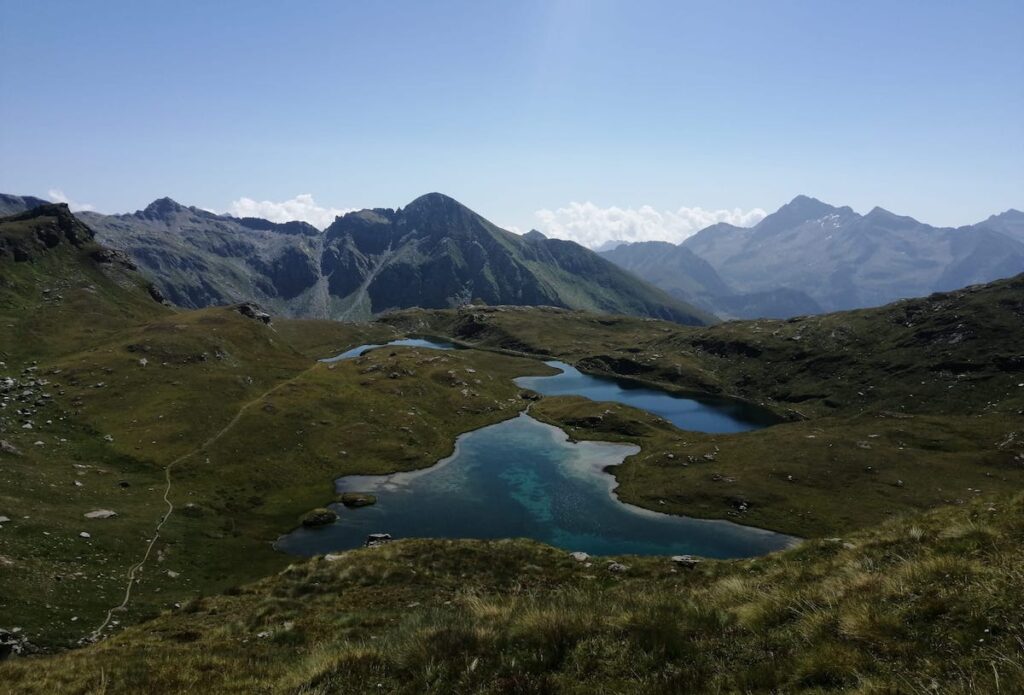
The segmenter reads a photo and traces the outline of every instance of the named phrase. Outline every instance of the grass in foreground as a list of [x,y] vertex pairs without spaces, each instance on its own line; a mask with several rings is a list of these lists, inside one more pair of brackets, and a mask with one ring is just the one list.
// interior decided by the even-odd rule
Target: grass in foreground
[[1,688],[20,693],[129,693],[142,691],[232,693],[436,692],[701,693],[713,692],[1010,693],[1024,690],[1024,623],[1019,609],[1024,593],[1024,499],[1020,495],[898,520],[846,538],[810,541],[797,548],[755,560],[706,562],[691,570],[676,569],[667,558],[616,558],[629,567],[622,573],[608,572],[606,558],[579,563],[563,552],[531,542],[407,541],[293,565],[278,575],[220,596],[200,599],[93,646],[49,658],[27,658],[0,666]]

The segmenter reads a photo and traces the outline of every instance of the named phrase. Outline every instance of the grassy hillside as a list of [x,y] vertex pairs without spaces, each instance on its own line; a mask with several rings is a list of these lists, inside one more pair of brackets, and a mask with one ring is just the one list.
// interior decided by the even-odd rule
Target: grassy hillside
[[[160,304],[128,262],[102,249],[64,208],[0,222],[0,333],[0,622],[48,652],[105,637],[84,649],[0,663],[0,692],[172,692],[729,692],[858,689],[863,692],[1013,692],[1023,687],[1019,611],[1024,469],[1023,388],[1019,384],[1024,278],[866,311],[796,321],[731,323],[709,328],[550,309],[494,308],[403,312],[371,325],[253,319],[235,306],[180,313]],[[604,558],[580,563],[560,551],[529,542],[412,541],[298,563],[271,547],[307,511],[333,501],[336,476],[424,468],[451,452],[457,434],[514,416],[530,402],[511,379],[552,370],[522,355],[562,357],[591,372],[629,376],[670,389],[732,395],[764,404],[785,420],[772,428],[736,436],[684,432],[639,410],[569,398],[546,398],[532,405],[532,415],[564,427],[572,437],[636,442],[642,450],[615,469],[621,497],[651,509],[740,521],[816,538],[790,551],[751,561],[703,562],[688,571],[663,558],[618,558],[629,569],[611,573]],[[394,347],[333,365],[315,361],[361,343],[384,341],[410,332],[446,335],[481,348],[446,352]]]
[[[138,621],[175,602],[262,576],[283,567],[289,559],[271,549],[273,539],[294,527],[302,513],[333,500],[333,479],[342,474],[427,466],[448,453],[458,433],[512,416],[524,407],[510,378],[547,369],[536,362],[473,352],[447,355],[404,349],[382,352],[336,366],[318,364],[312,356],[326,356],[363,342],[389,338],[393,331],[381,326],[298,321],[267,325],[230,307],[184,312],[169,310],[150,296],[149,287],[127,263],[93,243],[91,232],[62,209],[0,223],[1,315],[8,323],[0,341],[0,441],[0,515],[10,519],[0,524],[0,628],[21,626],[40,647],[66,646],[91,635],[132,586],[127,610],[117,610],[104,629]],[[113,518],[88,520],[86,513],[113,510]],[[389,435],[397,425],[406,427],[401,438]],[[466,369],[476,369],[482,376],[472,381]],[[163,525],[169,502],[175,506]]]
[[52,204],[0,220],[0,350],[0,360],[29,361],[82,349],[99,344],[110,335],[128,325],[137,325],[172,312],[153,297],[150,284],[135,272],[133,263],[96,243],[92,231],[76,219],[64,204]]
[[607,558],[578,562],[563,552],[531,542],[409,541],[302,562],[262,581],[219,596],[192,601],[95,646],[46,659],[21,660],[0,665],[1,688],[20,693],[133,693],[159,686],[162,692],[252,693],[429,692],[705,693],[710,692],[1013,693],[1024,689],[1023,626],[1018,616],[1024,581],[1024,500],[1020,497],[934,512],[845,537],[809,542],[795,549],[756,560],[700,563],[693,569],[677,568],[668,558],[622,558],[628,569],[610,573]]

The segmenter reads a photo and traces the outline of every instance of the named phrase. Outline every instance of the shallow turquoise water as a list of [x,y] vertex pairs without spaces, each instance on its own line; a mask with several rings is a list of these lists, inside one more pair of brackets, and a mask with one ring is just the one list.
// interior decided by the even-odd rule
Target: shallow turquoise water
[[570,443],[565,432],[525,415],[462,435],[452,456],[427,469],[387,476],[350,476],[337,480],[337,490],[376,493],[378,504],[354,510],[335,505],[340,519],[332,526],[316,529],[298,529],[279,540],[278,548],[289,553],[311,555],[358,547],[370,533],[387,532],[396,537],[475,538],[527,537],[569,550],[601,554],[696,554],[720,558],[754,556],[785,547],[793,542],[792,537],[722,521],[693,519],[654,512],[622,503],[613,496],[614,478],[603,470],[639,450],[633,445],[596,442]]
[[[350,476],[337,480],[337,491],[369,492],[378,496],[377,505],[352,510],[336,504],[339,521],[320,529],[298,529],[280,539],[276,547],[292,554],[311,555],[359,547],[369,533],[386,532],[396,537],[477,538],[527,537],[570,550],[599,554],[696,554],[720,558],[754,556],[785,547],[794,541],[792,537],[723,521],[703,520],[658,513],[620,502],[613,494],[614,478],[604,470],[638,451],[637,446],[602,442],[570,443],[564,431],[525,415],[459,436],[453,455],[426,469],[386,476]],[[547,395],[577,395],[600,401],[614,401],[650,411],[685,429],[710,432],[741,432],[775,423],[773,416],[755,406],[725,399],[685,398],[620,380],[583,374],[568,364],[554,361],[546,363],[563,371],[555,376],[518,378],[515,383]],[[404,339],[386,345],[448,350],[457,347],[452,344],[429,339]],[[324,361],[348,360],[385,345],[363,345]]]

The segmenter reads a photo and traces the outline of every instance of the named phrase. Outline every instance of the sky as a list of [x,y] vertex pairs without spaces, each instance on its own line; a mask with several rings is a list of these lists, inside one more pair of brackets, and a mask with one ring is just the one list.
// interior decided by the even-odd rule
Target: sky
[[162,196],[219,212],[305,219],[322,226],[350,208],[402,206],[423,193],[440,190],[500,225],[522,232],[533,228],[595,247],[611,239],[680,239],[717,220],[750,225],[800,193],[865,212],[877,205],[940,226],[969,224],[1024,202],[1024,1],[732,1],[728,2],[563,0],[401,2],[151,2],[0,0],[0,192],[47,197],[103,212],[133,211]]

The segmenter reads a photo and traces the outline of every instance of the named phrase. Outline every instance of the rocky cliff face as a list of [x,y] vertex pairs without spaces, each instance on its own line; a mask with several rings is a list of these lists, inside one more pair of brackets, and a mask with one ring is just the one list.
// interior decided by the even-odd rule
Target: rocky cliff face
[[[588,250],[573,243],[547,239],[539,234],[522,237],[500,229],[448,196],[428,194],[399,209],[364,210],[340,217],[324,233],[303,222],[274,223],[266,220],[219,215],[163,198],[132,214],[112,215],[84,212],[77,216],[95,231],[97,241],[127,254],[172,303],[189,308],[254,301],[283,316],[362,320],[391,309],[412,307],[443,308],[479,300],[490,304],[545,305],[656,317],[687,323],[707,323],[714,317],[632,276]],[[23,209],[35,200],[10,196],[0,201]]]
[[332,297],[337,298],[343,318],[364,317],[392,309],[411,307],[444,308],[479,300],[489,304],[546,305],[657,317],[688,323],[703,323],[711,317],[641,281],[579,245],[535,235],[519,236],[501,229],[449,197],[437,193],[424,195],[400,210],[367,210],[339,217],[325,232],[325,245],[321,268]]

